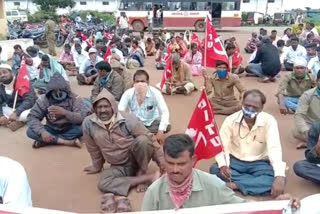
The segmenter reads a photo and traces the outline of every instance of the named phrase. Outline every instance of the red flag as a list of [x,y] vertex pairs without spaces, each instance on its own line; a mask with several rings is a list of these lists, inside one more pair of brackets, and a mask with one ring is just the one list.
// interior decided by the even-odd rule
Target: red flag
[[203,54],[202,66],[207,67],[212,67],[212,68],[216,67],[216,61],[223,61],[227,63],[228,65],[228,58],[224,48],[217,34],[215,29],[210,20],[208,16],[207,18],[206,25],[206,38],[204,51],[207,52]]
[[232,67],[239,67],[237,66],[241,65],[243,59],[240,55],[239,51],[236,47],[233,55],[232,58]]
[[167,79],[171,78],[172,76],[172,54],[170,54],[166,62],[166,66],[163,72],[162,81],[161,79],[160,88],[162,89]]
[[169,58],[169,57],[171,54],[171,49],[169,48],[169,44],[166,50],[166,53],[161,57],[161,61],[163,62],[167,62]]
[[21,64],[20,68],[18,72],[17,78],[15,82],[14,91],[15,89],[16,93],[17,91],[19,96],[24,96],[30,89],[30,85],[29,78],[27,70],[27,66],[25,62],[25,61],[24,57],[21,62]]
[[198,34],[192,33],[191,38],[191,45],[193,43],[197,44],[198,48],[198,50],[201,50],[201,43],[198,36],[196,35]]
[[108,40],[112,40],[114,35],[110,33],[106,32],[104,34],[104,38],[105,36]]
[[218,154],[223,151],[223,150],[219,133],[218,128],[215,122],[213,110],[211,104],[208,99],[205,90],[203,90],[200,98],[190,120],[186,133],[187,134],[194,139],[195,143],[195,154],[198,161],[202,159],[209,159],[216,156]]
[[112,56],[111,50],[110,47],[108,47],[106,53],[104,57],[104,61],[108,62],[109,64],[111,62]]

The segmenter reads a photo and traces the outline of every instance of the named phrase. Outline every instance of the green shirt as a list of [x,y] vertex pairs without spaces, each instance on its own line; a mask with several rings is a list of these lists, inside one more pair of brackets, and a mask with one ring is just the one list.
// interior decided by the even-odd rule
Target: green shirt
[[[234,192],[226,186],[225,182],[224,182],[214,175],[209,174],[200,170],[194,169],[193,172],[193,179],[192,192],[189,198],[183,204],[182,208],[190,208],[194,207],[207,206],[238,203],[247,202],[246,200],[236,196]],[[162,177],[152,184],[148,189],[144,197],[142,207],[142,211],[167,210],[174,209],[175,207],[169,195],[168,184],[167,186],[166,176],[162,176]]]

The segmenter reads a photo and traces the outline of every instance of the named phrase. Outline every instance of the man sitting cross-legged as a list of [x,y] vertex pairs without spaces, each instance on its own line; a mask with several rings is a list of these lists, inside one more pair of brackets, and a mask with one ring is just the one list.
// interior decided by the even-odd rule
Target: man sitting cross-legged
[[[104,88],[93,102],[93,114],[85,118],[82,125],[83,129],[83,140],[86,144],[87,148],[92,160],[92,165],[83,169],[89,174],[94,174],[102,171],[98,186],[99,190],[106,193],[102,198],[102,210],[105,212],[114,212],[131,211],[130,201],[125,197],[129,194],[129,190],[133,187],[137,187],[137,192],[145,191],[148,184],[152,183],[160,175],[159,171],[155,174],[146,174],[151,157],[158,165],[162,167],[163,153],[158,143],[154,140],[152,135],[134,115],[123,112],[119,112],[116,101],[112,94]],[[110,167],[103,169],[104,162],[109,162]],[[124,196],[117,198],[117,202],[115,202],[114,195]]]
[[218,176],[229,183],[226,185],[235,190],[239,190],[245,195],[262,195],[271,194],[274,198],[284,193],[285,181],[285,175],[286,163],[282,161],[282,152],[278,127],[276,119],[271,115],[262,111],[266,100],[265,96],[261,91],[254,89],[246,92],[243,97],[243,105],[242,110],[233,114],[225,119],[220,130],[221,139],[224,145],[225,154],[221,153],[216,156],[217,163],[210,168],[210,173]]
[[[45,94],[39,97],[35,104],[32,108],[28,116],[28,125],[27,136],[34,140],[33,148],[38,148],[42,146],[55,144],[80,147],[81,145],[78,139],[82,136],[81,123],[90,110],[86,106],[83,99],[77,95],[71,92],[70,86],[59,73],[55,73],[48,84],[47,89]],[[44,125],[40,122],[46,117],[46,125]]]

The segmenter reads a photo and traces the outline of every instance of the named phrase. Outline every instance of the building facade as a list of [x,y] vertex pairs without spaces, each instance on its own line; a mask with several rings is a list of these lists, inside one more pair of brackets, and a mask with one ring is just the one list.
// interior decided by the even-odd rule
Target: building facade
[[[76,4],[72,10],[94,10],[102,12],[114,12],[118,9],[119,1],[117,0],[74,0]],[[24,10],[28,11],[32,13],[36,12],[38,9],[37,5],[36,5],[31,1],[33,0],[5,0],[5,5],[7,10]],[[61,11],[65,12],[69,10],[66,10],[63,9],[56,12],[61,13],[63,13]]]

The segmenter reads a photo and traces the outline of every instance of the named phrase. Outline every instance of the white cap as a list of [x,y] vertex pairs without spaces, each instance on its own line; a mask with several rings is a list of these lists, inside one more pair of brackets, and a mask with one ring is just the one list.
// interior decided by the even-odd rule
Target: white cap
[[92,53],[97,53],[97,50],[95,48],[91,47],[88,52],[89,54]]
[[298,67],[299,66],[303,67],[307,67],[307,62],[305,58],[299,57],[295,59],[294,62],[294,67]]
[[10,65],[6,64],[0,64],[0,68],[2,68],[7,69],[11,71],[12,69]]

